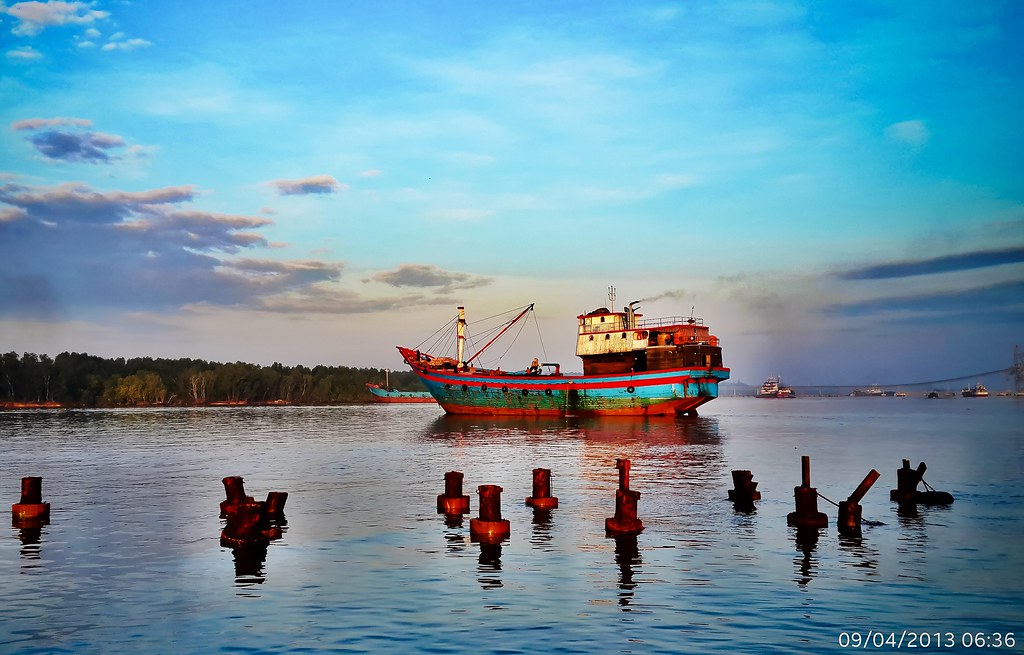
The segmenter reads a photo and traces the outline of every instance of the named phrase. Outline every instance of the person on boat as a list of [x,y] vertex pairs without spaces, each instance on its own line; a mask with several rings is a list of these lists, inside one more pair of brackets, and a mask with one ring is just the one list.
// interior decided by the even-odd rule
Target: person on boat
[[527,373],[531,375],[539,375],[541,372],[541,368],[538,358],[534,358],[531,364],[527,370]]

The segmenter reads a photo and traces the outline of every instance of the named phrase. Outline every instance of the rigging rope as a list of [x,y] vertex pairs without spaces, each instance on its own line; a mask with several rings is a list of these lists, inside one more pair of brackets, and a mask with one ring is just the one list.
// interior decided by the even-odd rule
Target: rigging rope
[[547,355],[546,350],[540,330],[539,321],[536,316],[536,312],[534,311],[530,313],[532,313],[535,325],[537,330],[538,340],[540,341],[543,358],[544,361],[550,361]]

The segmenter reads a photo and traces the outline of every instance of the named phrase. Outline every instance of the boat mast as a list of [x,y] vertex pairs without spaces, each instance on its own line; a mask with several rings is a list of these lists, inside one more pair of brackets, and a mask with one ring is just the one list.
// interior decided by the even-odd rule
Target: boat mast
[[466,323],[464,306],[459,306],[458,309],[457,334],[457,366],[459,370],[465,368],[464,356],[465,338],[465,331]]

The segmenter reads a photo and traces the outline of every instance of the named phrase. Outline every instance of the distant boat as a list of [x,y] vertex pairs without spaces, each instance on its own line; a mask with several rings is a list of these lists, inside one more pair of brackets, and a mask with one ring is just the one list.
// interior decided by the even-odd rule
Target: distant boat
[[794,398],[795,394],[792,388],[783,385],[781,378],[776,376],[772,376],[767,378],[760,388],[756,393],[756,397],[761,398]]
[[432,403],[436,402],[429,392],[401,391],[390,388],[389,379],[389,370],[385,368],[385,386],[373,383],[366,383],[366,386],[370,392],[373,401],[381,403]]
[[882,397],[886,394],[884,392],[878,385],[873,385],[864,389],[854,389],[850,396]]
[[907,393],[903,391],[896,391],[893,395],[896,397],[907,397]]
[[[481,353],[534,308],[532,304],[503,326],[487,344],[473,355],[465,356],[466,324],[464,307],[459,306],[455,325],[457,349],[453,358],[400,347],[399,352],[448,414],[532,416],[646,416],[696,415],[697,407],[718,397],[718,383],[729,378],[730,370],[722,366],[722,351],[719,340],[699,318],[678,316],[643,320],[635,310],[636,300],[619,312],[602,307],[577,317],[577,354],[583,362],[583,374],[562,374],[559,363],[534,361],[526,370],[508,371],[474,365]],[[611,289],[608,300],[615,298]]]
[[968,387],[961,390],[961,395],[964,397],[989,397],[989,392],[980,381],[972,388]]

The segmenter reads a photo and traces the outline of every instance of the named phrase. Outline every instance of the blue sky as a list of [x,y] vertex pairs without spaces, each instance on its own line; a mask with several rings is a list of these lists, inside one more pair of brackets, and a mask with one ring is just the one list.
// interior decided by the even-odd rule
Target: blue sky
[[[647,317],[697,313],[720,338],[734,378],[753,384],[778,373],[794,384],[865,384],[937,379],[1008,366],[1014,344],[1024,341],[1024,91],[1024,6],[1017,2],[692,2],[356,3],[9,2],[0,9],[0,342],[2,351],[199,357],[213,360],[402,367],[393,345],[417,345],[464,304],[472,319],[535,301],[545,357],[578,371],[574,350],[575,315],[606,304],[609,284],[618,290],[617,306],[638,298]],[[538,346],[524,345],[498,364],[518,369]]]

